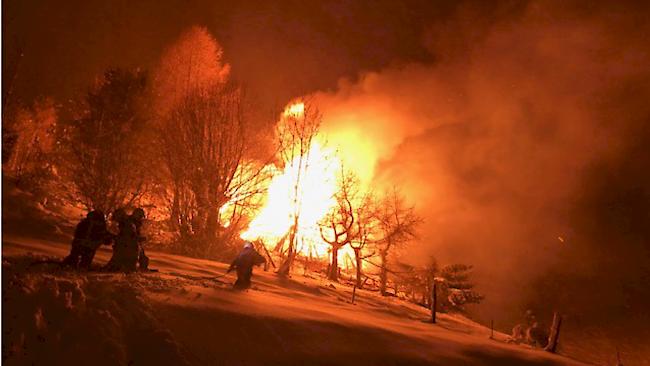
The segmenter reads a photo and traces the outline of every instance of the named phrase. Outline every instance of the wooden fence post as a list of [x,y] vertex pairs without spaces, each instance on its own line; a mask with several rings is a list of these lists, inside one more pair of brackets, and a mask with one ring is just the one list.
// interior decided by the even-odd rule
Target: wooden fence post
[[558,312],[555,312],[554,315],[547,346],[546,345],[545,350],[552,353],[556,353],[557,344],[558,344],[561,322],[562,319]]
[[437,300],[436,281],[434,280],[433,282],[431,298],[432,299],[431,304],[431,313],[432,323],[435,324],[436,322],[436,316]]
[[491,326],[490,331],[491,329],[490,335],[490,339],[494,339],[494,322],[495,321],[491,320]]

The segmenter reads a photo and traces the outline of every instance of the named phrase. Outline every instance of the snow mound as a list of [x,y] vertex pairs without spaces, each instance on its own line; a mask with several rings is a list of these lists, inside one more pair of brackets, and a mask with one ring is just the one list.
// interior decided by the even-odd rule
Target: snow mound
[[56,265],[41,264],[32,265],[33,257],[22,257],[11,261],[3,260],[3,364],[83,364],[92,363],[97,365],[158,364],[182,365],[187,363],[169,331],[160,327],[153,310],[142,297],[142,280],[129,275],[95,274],[81,275],[73,272],[57,270]]
[[20,235],[45,239],[50,239],[54,238],[62,240],[71,239],[71,234],[78,220],[86,214],[78,208],[49,200],[40,199],[30,192],[17,188],[14,180],[9,177],[3,176],[2,199],[2,216],[3,236],[7,234]]

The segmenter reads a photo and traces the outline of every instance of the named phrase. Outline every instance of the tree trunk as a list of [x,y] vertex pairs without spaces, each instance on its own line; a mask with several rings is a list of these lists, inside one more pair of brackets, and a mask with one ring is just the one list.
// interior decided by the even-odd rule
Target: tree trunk
[[431,304],[431,294],[432,288],[431,290],[432,285],[430,280],[427,276],[424,292],[422,295],[423,303],[429,308]]
[[286,277],[289,275],[295,255],[295,247],[297,246],[296,239],[297,236],[300,213],[299,191],[304,155],[300,155],[298,174],[293,189],[294,217],[294,221],[293,225],[290,229],[289,242],[289,246],[287,256],[277,273],[280,277]]
[[561,322],[561,316],[555,311],[554,315],[547,346],[546,345],[545,350],[552,353],[556,353],[557,344],[558,344]]
[[194,194],[196,202],[196,216],[193,218],[192,227],[194,234],[199,238],[204,240],[207,238],[206,231],[206,227],[208,219],[208,214],[210,206],[208,191],[208,187],[204,183],[200,177],[195,177],[191,184],[191,189]]
[[208,209],[205,231],[205,235],[207,240],[213,240],[217,237],[217,233],[219,225],[219,208],[214,205],[210,205]]
[[431,311],[432,323],[436,324],[436,319],[437,299],[437,288],[435,280],[434,281],[432,286],[431,303]]
[[286,277],[289,275],[290,271],[295,255],[295,244],[297,231],[297,218],[296,218],[293,225],[290,230],[289,239],[289,244],[287,256],[284,261],[277,273],[279,276]]
[[179,188],[179,184],[176,182],[174,182],[173,200],[171,209],[170,220],[171,227],[173,231],[179,231],[180,227],[180,201],[179,194],[180,196]]
[[354,252],[356,263],[356,287],[358,288],[362,288],[362,275],[363,277],[362,268],[362,261],[360,248],[354,248]]
[[386,293],[387,285],[387,255],[386,251],[380,251],[381,266],[380,269],[380,292],[382,296],[386,296],[387,292]]
[[[276,244],[273,250],[273,251],[282,255],[283,253],[283,249],[285,241],[286,241],[289,234],[289,232],[286,233],[286,234],[282,236],[278,242]],[[291,231],[292,229],[288,230]]]
[[339,246],[336,245],[332,245],[332,256],[329,274],[328,278],[333,281],[338,281],[338,254]]

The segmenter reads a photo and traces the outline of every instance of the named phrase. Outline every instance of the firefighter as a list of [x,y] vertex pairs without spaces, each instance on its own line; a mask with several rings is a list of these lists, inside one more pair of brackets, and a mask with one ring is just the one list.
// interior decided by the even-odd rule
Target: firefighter
[[141,208],[137,208],[132,212],[131,218],[134,224],[136,229],[136,233],[138,248],[138,265],[140,270],[148,270],[149,258],[145,255],[144,244],[147,238],[141,235],[141,230],[145,217],[145,211]]
[[110,260],[104,268],[111,271],[123,271],[127,272],[136,270],[136,265],[139,252],[137,229],[134,221],[131,216],[127,215],[124,209],[119,208],[112,214],[112,220],[118,224],[118,233],[115,237],[113,250],[113,254]]
[[235,289],[241,290],[250,288],[251,284],[251,279],[253,271],[253,266],[262,264],[266,262],[266,259],[255,250],[252,243],[248,242],[245,242],[243,249],[231,264],[227,272],[228,274],[235,268],[237,272],[237,279],[233,287]]
[[110,244],[112,240],[112,235],[108,232],[104,214],[98,210],[93,210],[87,214],[86,218],[82,219],[76,226],[70,254],[63,260],[62,264],[78,268],[89,269],[93,260],[97,249],[103,244]]

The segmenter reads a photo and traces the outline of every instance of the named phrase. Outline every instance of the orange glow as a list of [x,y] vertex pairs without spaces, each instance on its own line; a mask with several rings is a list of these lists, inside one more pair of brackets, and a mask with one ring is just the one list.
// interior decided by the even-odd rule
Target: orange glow
[[[321,240],[319,232],[318,223],[336,203],[333,197],[336,191],[336,173],[341,163],[332,150],[323,147],[320,136],[316,136],[309,151],[307,160],[300,162],[300,157],[296,156],[292,161],[284,161],[285,169],[281,170],[274,166],[269,167],[274,173],[274,177],[269,185],[265,204],[252,221],[247,230],[242,233],[241,237],[246,240],[254,240],[261,239],[268,249],[272,249],[289,231],[294,221],[295,212],[299,212],[297,247],[298,253],[309,254],[310,249],[315,256],[326,256],[329,246]],[[304,113],[304,103],[299,102],[288,105],[282,115],[283,119],[291,117],[298,117]],[[297,198],[294,188],[300,174],[300,182],[297,193]]]
[[336,173],[340,163],[336,157],[327,149],[321,147],[320,143],[316,142],[311,147],[308,166],[303,172],[297,200],[293,199],[293,188],[297,178],[299,166],[296,160],[293,164],[286,164],[286,168],[275,176],[268,187],[268,195],[265,205],[251,223],[248,229],[240,236],[246,240],[262,239],[269,249],[274,246],[289,230],[293,222],[296,203],[299,205],[299,226],[298,250],[304,254],[308,254],[310,246],[317,256],[325,256],[329,246],[320,239],[318,223],[336,203],[333,198],[336,188]]
[[305,105],[301,102],[297,102],[288,106],[282,114],[286,117],[291,117],[289,116],[297,117],[303,114],[304,112]]
[[[376,156],[371,146],[363,142],[363,138],[359,132],[354,130],[347,130],[325,136],[320,134],[315,137],[308,154],[308,161],[303,163],[301,174],[299,158],[284,162],[285,169],[281,170],[274,166],[269,167],[275,174],[269,185],[264,205],[251,222],[249,226],[240,236],[245,240],[262,240],[269,250],[273,249],[276,245],[289,231],[294,220],[294,212],[300,212],[298,224],[297,253],[304,255],[312,255],[318,257],[328,256],[330,246],[321,239],[318,222],[337,204],[333,196],[337,190],[341,166],[355,172],[360,178],[362,189],[368,186],[373,174]],[[282,115],[284,118],[299,116],[304,112],[304,103],[295,103],[286,107]],[[345,247],[339,251],[339,261],[347,255],[353,255],[351,248]],[[301,175],[297,199],[294,199],[294,187],[300,173]]]
[[374,171],[378,160],[378,153],[373,143],[364,135],[362,130],[356,126],[352,125],[345,128],[335,130],[327,133],[327,137],[328,145],[335,149],[340,157],[342,163],[346,170],[353,172],[359,178],[362,191],[367,189],[374,175]]

